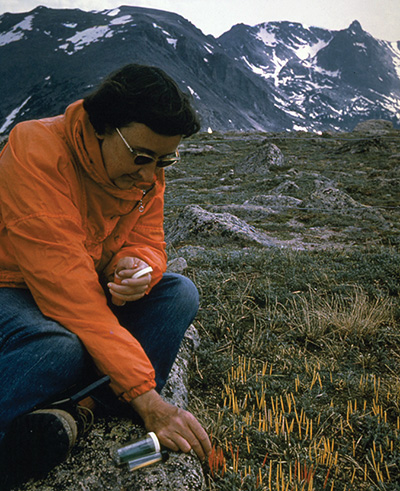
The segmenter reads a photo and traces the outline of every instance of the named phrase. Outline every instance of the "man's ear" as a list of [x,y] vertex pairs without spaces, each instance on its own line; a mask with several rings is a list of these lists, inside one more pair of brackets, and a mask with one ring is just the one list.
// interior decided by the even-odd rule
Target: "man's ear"
[[104,134],[100,134],[96,132],[95,133],[95,134],[97,138],[97,139],[102,140],[104,140],[105,136]]

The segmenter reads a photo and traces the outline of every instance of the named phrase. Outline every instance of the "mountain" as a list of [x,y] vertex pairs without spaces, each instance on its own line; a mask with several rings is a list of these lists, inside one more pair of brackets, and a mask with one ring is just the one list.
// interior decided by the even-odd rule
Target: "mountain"
[[251,70],[266,81],[276,106],[292,116],[295,128],[318,130],[331,129],[351,130],[358,121],[370,118],[379,118],[391,120],[395,125],[399,123],[400,97],[400,43],[392,43],[376,40],[362,29],[360,24],[355,20],[348,29],[337,31],[330,31],[313,27],[305,28],[300,24],[285,22],[267,23],[252,27],[241,25],[235,26],[219,38],[227,53],[245,62]]
[[0,133],[6,134],[18,121],[58,114],[70,103],[88,93],[107,74],[125,64],[133,62],[160,66],[176,80],[184,90],[192,94],[195,105],[201,116],[203,129],[209,127],[219,130],[254,130],[277,131],[303,129],[311,131],[350,130],[361,120],[374,118],[391,120],[397,127],[400,121],[400,44],[377,40],[364,31],[356,20],[345,30],[334,31],[288,22],[270,22],[255,26],[237,25],[217,39],[207,36],[180,15],[159,10],[125,6],[118,9],[87,12],[77,9],[54,9],[39,7],[27,13],[14,14],[6,13],[0,16],[0,119]]

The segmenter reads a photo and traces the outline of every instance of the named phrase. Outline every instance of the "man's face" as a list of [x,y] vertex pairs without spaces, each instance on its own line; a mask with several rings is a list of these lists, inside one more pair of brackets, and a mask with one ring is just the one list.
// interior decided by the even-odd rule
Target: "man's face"
[[[126,126],[119,128],[122,138],[115,129],[110,131],[98,137],[102,141],[101,148],[105,168],[111,181],[119,188],[124,190],[132,188],[134,186],[145,189],[151,186],[156,179],[159,169],[156,162],[164,157],[169,157],[174,154],[181,139],[181,135],[171,136],[160,135],[154,132],[144,124],[135,122]],[[152,162],[141,165],[137,165],[135,161],[135,154],[128,149],[126,142],[134,151],[153,158]],[[137,158],[137,162],[142,161]]]

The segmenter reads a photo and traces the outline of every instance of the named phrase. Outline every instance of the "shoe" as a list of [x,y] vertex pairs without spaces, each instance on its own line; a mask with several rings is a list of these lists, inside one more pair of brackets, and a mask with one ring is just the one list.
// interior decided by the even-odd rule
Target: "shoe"
[[1,443],[0,458],[0,489],[10,489],[32,478],[42,478],[54,467],[66,460],[77,438],[77,426],[75,420],[68,412],[58,409],[44,409],[31,412],[17,418],[10,426]]

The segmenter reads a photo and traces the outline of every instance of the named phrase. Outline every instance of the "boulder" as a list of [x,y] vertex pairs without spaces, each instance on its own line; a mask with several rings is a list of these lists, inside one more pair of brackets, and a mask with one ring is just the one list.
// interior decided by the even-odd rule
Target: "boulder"
[[307,203],[307,207],[323,207],[324,209],[337,210],[344,213],[350,209],[359,208],[362,206],[350,196],[347,194],[333,187],[327,187],[325,188],[318,188],[315,192],[311,194],[309,202]]
[[283,167],[285,160],[283,154],[279,148],[275,144],[271,143],[267,140],[265,140],[256,147],[255,151],[250,154],[242,161],[237,163],[234,170],[239,174],[253,174],[264,175],[268,173],[271,167]]
[[388,142],[376,135],[358,139],[350,140],[342,144],[334,153],[349,153],[353,154],[370,153],[376,153],[380,154],[390,152],[390,147]]
[[187,267],[188,266],[186,261],[183,257],[179,257],[168,261],[167,266],[167,272],[182,274]]
[[318,211],[325,211],[339,213],[343,215],[350,215],[355,217],[364,219],[377,220],[381,222],[385,222],[385,219],[379,211],[373,208],[358,202],[349,195],[332,186],[330,187],[319,187],[317,184],[317,189],[312,193],[306,204],[306,208],[315,209]]
[[167,242],[174,245],[180,242],[200,242],[212,240],[213,244],[223,244],[227,242],[233,242],[242,245],[256,244],[264,246],[272,246],[277,244],[267,234],[254,228],[244,221],[229,213],[213,213],[205,210],[197,205],[190,205],[185,207],[181,214],[178,217],[168,228],[166,232],[166,238]]

